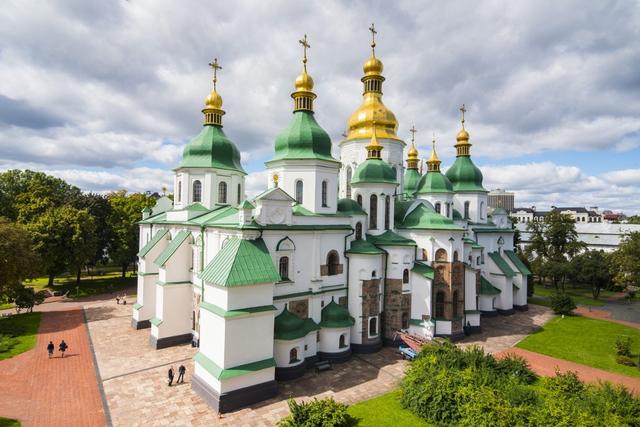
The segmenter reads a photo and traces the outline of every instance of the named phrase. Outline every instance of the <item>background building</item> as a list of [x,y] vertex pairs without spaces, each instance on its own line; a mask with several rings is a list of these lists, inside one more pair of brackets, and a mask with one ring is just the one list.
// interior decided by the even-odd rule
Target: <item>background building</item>
[[514,192],[508,192],[503,189],[496,189],[488,192],[488,206],[491,208],[502,208],[511,213],[514,209]]

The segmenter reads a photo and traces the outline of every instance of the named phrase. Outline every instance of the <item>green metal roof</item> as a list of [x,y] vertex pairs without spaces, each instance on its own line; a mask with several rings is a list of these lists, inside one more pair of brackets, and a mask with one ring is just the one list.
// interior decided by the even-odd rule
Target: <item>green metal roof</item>
[[275,143],[275,157],[266,163],[268,164],[274,161],[283,160],[306,160],[310,159],[323,160],[337,162],[331,155],[331,150],[332,146],[330,138],[326,131],[316,122],[313,112],[309,111],[296,111],[288,125],[277,137]]
[[236,146],[228,138],[224,133],[221,126],[215,125],[205,125],[200,133],[184,148],[182,161],[178,168],[214,168],[234,171],[247,175],[240,163],[240,153]]
[[520,258],[511,250],[504,250],[504,252],[512,263],[513,263],[523,276],[531,275],[532,273],[531,272]]
[[161,223],[166,220],[167,213],[166,212],[162,212],[162,213],[155,215],[145,219],[138,222],[140,224],[152,224]]
[[407,214],[404,218],[400,218],[400,220],[396,214],[396,227],[402,229],[423,229],[446,230],[457,230],[462,231],[463,229],[453,223],[453,221],[439,214],[432,208],[424,204],[420,204]]
[[506,229],[494,227],[482,228],[475,228],[474,226],[473,231],[476,233],[514,233],[515,231],[511,229]]
[[355,322],[355,318],[351,317],[349,311],[345,308],[339,305],[333,300],[323,308],[321,312],[321,319],[320,326],[326,328],[340,328],[353,326]]
[[377,235],[367,234],[367,240],[378,246],[416,246],[416,242],[410,239],[404,237],[390,230],[388,230],[381,234]]
[[166,236],[169,231],[166,229],[159,229],[155,234],[147,243],[137,254],[138,257],[143,257],[147,255],[151,250],[162,238]]
[[343,198],[338,201],[337,211],[341,213],[347,215],[368,215],[359,204],[354,200],[347,198]]
[[361,183],[382,183],[397,184],[397,179],[396,174],[389,163],[381,159],[367,159],[356,168],[353,175],[351,183],[353,186]]
[[319,330],[321,328],[311,318],[303,319],[292,313],[288,309],[286,304],[283,312],[276,317],[274,323],[274,338],[281,340],[293,340],[301,338],[313,331]]
[[159,255],[153,262],[159,266],[164,266],[171,257],[178,249],[192,234],[188,231],[184,230],[177,233],[176,235],[166,248]]
[[469,156],[458,156],[452,166],[446,171],[446,177],[451,181],[454,192],[486,192],[482,185],[483,181],[483,176],[481,170],[476,167]]
[[514,272],[504,258],[497,252],[492,252],[488,254],[489,256],[500,270],[506,277],[515,277],[517,272]]
[[246,199],[237,207],[240,209],[254,209],[255,207],[254,205],[247,200]]
[[348,254],[356,254],[375,255],[384,254],[385,252],[375,246],[367,240],[353,240],[350,247],[346,252]]
[[342,217],[346,218],[346,217],[350,216],[341,212],[338,212],[334,214],[330,213],[316,213],[311,211],[306,208],[301,204],[297,204],[292,207],[292,214],[298,216],[303,216],[326,217]]
[[501,290],[495,287],[483,276],[481,276],[480,296],[481,295],[497,295],[501,293]]
[[434,269],[430,266],[420,261],[415,261],[412,270],[414,272],[421,275],[426,278],[433,280],[434,278]]
[[471,245],[472,249],[481,249],[484,247],[480,245],[477,242],[472,239],[468,238],[463,238],[464,242]]
[[194,361],[195,361],[208,372],[217,379],[222,380],[244,375],[276,366],[275,359],[271,358],[255,362],[245,364],[225,369],[221,368],[217,364],[200,352],[198,352],[194,357]]
[[452,211],[452,218],[454,221],[457,220],[463,220],[463,218],[461,214],[458,210],[454,208]]
[[419,196],[421,194],[440,193],[453,193],[453,187],[451,181],[439,171],[430,171],[423,175],[418,184],[416,192]]
[[404,191],[407,196],[412,197],[414,196],[418,188],[418,184],[421,179],[421,175],[417,169],[411,169],[407,168],[405,172],[404,179]]
[[263,283],[277,282],[281,280],[265,244],[262,239],[250,240],[231,238],[224,245],[208,265],[198,276],[205,281],[216,285],[228,287],[248,285]]
[[174,211],[179,211],[198,212],[204,212],[209,210],[201,204],[197,202],[195,202],[181,209],[175,209]]

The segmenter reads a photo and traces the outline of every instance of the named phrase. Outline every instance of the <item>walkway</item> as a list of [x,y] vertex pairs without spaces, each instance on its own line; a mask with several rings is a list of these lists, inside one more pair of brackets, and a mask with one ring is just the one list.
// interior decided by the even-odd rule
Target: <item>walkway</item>
[[610,311],[598,309],[590,308],[583,306],[578,306],[574,313],[581,316],[586,317],[603,320],[620,324],[633,328],[640,329],[640,323],[631,321],[621,320],[612,317],[612,313]]
[[[43,311],[36,347],[30,351],[0,362],[0,415],[20,420],[23,426],[104,426],[106,423],[95,371],[82,309],[76,305],[66,306],[64,311]],[[46,347],[50,340],[57,344],[63,339],[68,343],[69,347],[64,360],[56,350],[55,358],[48,359]],[[47,305],[47,309],[55,308],[53,304]]]
[[542,376],[555,376],[556,368],[562,372],[572,371],[576,372],[579,378],[584,381],[594,383],[600,380],[605,381],[609,381],[616,384],[622,384],[635,393],[640,395],[640,378],[635,378],[602,370],[584,365],[544,355],[519,348],[510,348],[495,355],[502,358],[508,354],[514,354],[525,358],[534,372]]

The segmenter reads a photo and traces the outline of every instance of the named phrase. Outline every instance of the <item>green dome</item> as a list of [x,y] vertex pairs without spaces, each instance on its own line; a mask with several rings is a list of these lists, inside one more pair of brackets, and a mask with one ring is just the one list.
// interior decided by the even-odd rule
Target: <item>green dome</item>
[[418,184],[421,178],[420,173],[415,169],[407,169],[404,176],[404,191],[407,196],[413,197],[415,193],[418,188]]
[[431,205],[423,202],[414,203],[404,206],[400,210],[396,210],[395,217],[396,227],[400,229],[455,230],[462,230],[462,228],[456,226],[452,220],[442,215],[437,213]]
[[322,309],[320,326],[327,328],[340,328],[353,326],[355,322],[355,319],[351,317],[347,309],[339,305],[332,299],[332,301]]
[[314,117],[313,111],[294,111],[292,119],[287,127],[280,134],[276,139],[275,144],[275,157],[270,161],[289,159],[315,159],[332,161],[336,161],[331,154],[332,144],[329,136],[326,131],[319,126]]
[[431,171],[426,174],[422,176],[418,185],[416,193],[418,194],[431,193],[453,193],[453,187],[451,182],[448,178],[439,171]]
[[240,158],[240,153],[236,146],[228,138],[224,133],[221,126],[213,125],[205,125],[199,135],[192,139],[184,149],[182,161],[178,168],[215,168],[235,171],[246,174],[241,165]]
[[390,165],[385,161],[381,159],[368,159],[357,167],[353,175],[351,183],[353,185],[364,183],[382,183],[397,184],[396,174]]
[[351,199],[347,198],[343,198],[338,201],[337,208],[338,212],[349,215],[368,215],[357,202]]
[[479,168],[476,167],[469,156],[458,156],[452,166],[447,170],[446,175],[453,185],[453,190],[457,192],[486,192],[482,185],[483,177],[482,173]]
[[303,337],[307,334],[304,323],[304,320],[289,311],[288,310],[286,304],[282,313],[275,317],[274,322],[274,338],[282,340],[294,340]]

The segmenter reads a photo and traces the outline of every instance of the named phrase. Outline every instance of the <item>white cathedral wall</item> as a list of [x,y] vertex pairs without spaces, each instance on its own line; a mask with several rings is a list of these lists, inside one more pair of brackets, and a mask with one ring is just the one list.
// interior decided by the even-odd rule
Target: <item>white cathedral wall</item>
[[[363,324],[362,313],[362,280],[370,280],[372,271],[380,272],[382,268],[382,261],[383,255],[373,255],[349,254],[349,276],[348,281],[349,285],[348,300],[348,305],[351,316],[355,318],[355,323],[351,328],[351,342],[355,344],[362,344],[362,335],[361,333]],[[382,309],[381,305],[378,311],[378,316]],[[378,293],[381,293],[381,288]]]
[[271,283],[248,286],[238,286],[231,288],[222,287],[207,283],[205,289],[206,301],[211,303],[226,310],[232,310],[270,305],[272,304],[273,294],[273,286]]
[[501,290],[500,294],[496,296],[494,303],[494,308],[505,310],[509,310],[513,308],[513,287],[511,278],[501,275],[490,274],[490,282],[497,288]]
[[478,309],[481,311],[485,312],[489,312],[494,311],[494,303],[495,297],[493,296],[479,295],[478,300]]
[[156,306],[156,294],[155,290],[158,277],[157,275],[138,275],[137,282],[137,295],[136,299],[138,304],[142,306],[138,309],[133,309],[133,318],[137,321],[148,320],[154,317]]
[[158,339],[191,333],[191,319],[193,299],[193,294],[192,287],[190,283],[185,284],[165,285],[156,284],[156,311],[155,316],[163,321],[159,326],[152,328],[152,335]]
[[411,307],[411,319],[422,319],[424,315],[431,316],[431,310],[432,304],[431,300],[432,290],[432,281],[419,274],[411,273],[409,278],[412,282]]
[[[387,263],[386,278],[393,279],[402,279],[405,268],[411,271],[413,264],[416,246],[386,246],[382,248],[388,252]],[[403,285],[403,291],[411,291],[411,286]],[[409,285],[411,285],[411,273],[409,276]]]
[[[385,230],[385,210],[386,196],[390,197],[389,229],[394,229],[395,200],[394,195],[399,187],[393,184],[367,183],[361,183],[352,188],[352,197],[355,201],[358,195],[362,195],[362,207],[367,213],[366,222],[366,228],[367,232],[376,235],[383,234]],[[377,223],[375,229],[371,227],[370,219],[371,205],[371,196],[376,194],[377,200],[377,212],[376,219]]]
[[304,344],[307,348],[304,354],[305,358],[316,356],[317,352],[319,332],[317,331],[313,331],[304,337]]
[[[227,331],[225,327],[225,319],[205,309],[200,308],[200,346],[199,351],[219,366],[223,368],[231,366],[225,364],[225,347]],[[205,289],[205,297],[207,293]]]
[[[500,233],[502,232],[493,232],[491,233],[476,233],[477,239],[478,244],[484,247],[485,255],[491,252],[497,252],[501,247],[503,251],[504,250],[513,250],[513,232]],[[498,242],[501,236],[503,241],[502,246]]]
[[[459,256],[459,260],[463,261],[464,247],[462,239],[463,231],[447,230],[408,230],[398,229],[398,234],[411,239],[418,244],[417,259],[422,261],[422,249],[426,249],[429,263],[433,261],[437,250],[441,248],[447,250],[447,258],[451,263],[455,251],[458,251]],[[453,241],[449,240],[453,237]]]
[[222,380],[219,392],[224,393],[271,381],[273,381],[275,377],[275,368],[271,367],[258,371],[247,373],[247,374]]
[[[350,327],[345,328],[322,328],[320,331],[320,340],[319,351],[325,353],[338,353],[346,351],[350,345]],[[346,347],[342,348],[339,347],[340,340],[340,336],[344,334],[345,338]]]
[[226,319],[225,326],[226,329],[224,347],[224,368],[227,368],[271,358],[274,356],[274,312],[270,311],[246,317],[232,318]]
[[457,192],[454,196],[454,206],[464,218],[464,205],[466,201],[469,201],[469,221],[477,223],[487,223],[487,199],[488,201],[487,193],[475,193]]
[[476,278],[476,271],[469,268],[465,266],[465,310],[477,310],[477,301]]
[[[304,349],[305,343],[305,337],[293,340],[279,340],[277,338],[274,342],[274,357],[277,367],[287,367],[296,366],[304,363],[305,353]],[[297,348],[298,361],[290,364],[290,352],[293,348]]]
[[[453,214],[453,208],[455,207],[452,193],[422,193],[418,194],[418,198],[425,200],[431,203],[435,210],[436,203],[440,202],[441,206],[440,214],[452,220]],[[447,216],[446,204],[449,203],[449,215]]]

